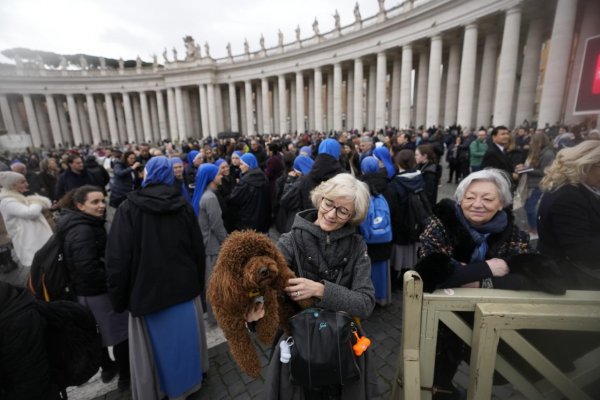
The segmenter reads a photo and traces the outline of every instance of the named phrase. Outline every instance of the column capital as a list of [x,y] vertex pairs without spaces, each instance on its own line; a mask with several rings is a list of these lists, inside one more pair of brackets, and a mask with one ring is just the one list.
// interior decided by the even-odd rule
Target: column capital
[[467,30],[478,29],[478,24],[475,20],[475,22],[467,23],[469,24],[464,25],[464,29]]
[[522,9],[521,10],[520,2],[519,4],[512,7],[506,10],[506,14],[508,15],[517,13],[521,13]]

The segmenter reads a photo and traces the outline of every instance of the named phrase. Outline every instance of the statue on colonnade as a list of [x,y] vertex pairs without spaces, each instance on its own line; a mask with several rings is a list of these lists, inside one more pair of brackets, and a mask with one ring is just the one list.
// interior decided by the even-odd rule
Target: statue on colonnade
[[335,11],[335,14],[333,15],[335,23],[335,30],[339,32],[341,29],[341,25],[340,18],[337,8]]
[[265,40],[263,35],[261,32],[261,36],[259,42],[261,49],[264,53],[265,49],[266,51],[265,46]]
[[315,19],[312,25],[313,30],[316,36],[318,37],[320,33],[319,28],[319,24],[317,19],[315,16]]
[[284,41],[284,37],[282,32],[280,28],[278,31],[278,47],[283,47]]
[[165,47],[163,52],[162,55],[165,64],[169,62],[168,58],[167,57],[167,48]]
[[379,11],[377,15],[377,21],[380,22],[384,21],[386,18],[385,4],[385,0],[378,0]]
[[197,50],[196,44],[192,36],[188,35],[186,35],[183,39],[186,50],[186,54],[185,61],[192,61],[197,59],[199,55],[199,51],[198,53]]
[[59,68],[62,70],[66,70],[68,66],[68,62],[66,58],[63,56],[61,56],[60,61]]
[[210,47],[208,42],[205,42],[204,46],[205,48],[206,57],[209,58],[211,58],[210,53]]
[[177,56],[178,54],[176,47],[173,47],[172,50],[173,54],[174,62],[177,62],[178,60]]
[[249,48],[249,44],[247,38],[245,38],[244,45],[244,51],[247,56],[249,56],[250,52]]
[[233,58],[232,53],[231,45],[229,41],[226,46],[227,54],[228,58],[231,59]]
[[82,69],[84,70],[88,68],[88,63],[86,59],[82,54],[79,58],[79,62],[81,69]]
[[295,30],[296,38],[296,40],[299,44],[301,41],[301,32],[300,27],[298,24],[297,27]]
[[120,71],[121,70],[125,69],[124,68],[124,61],[122,57],[120,57],[118,63]]
[[362,20],[359,8],[359,5],[356,1],[354,9],[355,23],[360,23]]

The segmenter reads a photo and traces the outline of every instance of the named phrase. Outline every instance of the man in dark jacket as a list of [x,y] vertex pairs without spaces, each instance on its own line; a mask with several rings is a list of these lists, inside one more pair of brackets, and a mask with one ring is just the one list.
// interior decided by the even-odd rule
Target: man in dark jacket
[[23,289],[18,289],[4,282],[0,282],[0,373],[2,377],[0,381],[0,399],[15,400],[59,399],[59,388],[52,382],[50,363],[46,349],[46,321],[39,313],[33,297],[29,292]]
[[87,184],[93,185],[97,185],[92,175],[84,168],[84,164],[80,155],[68,155],[67,161],[68,169],[58,177],[55,196],[59,199],[63,197],[67,192]]
[[266,167],[267,158],[268,158],[267,154],[263,148],[257,140],[252,140],[251,143],[250,148],[251,146],[251,151],[250,151],[255,157],[256,158],[260,168],[263,169]]
[[482,169],[489,168],[496,168],[504,171],[512,178],[514,187],[514,181],[518,180],[518,176],[515,172],[506,150],[510,140],[510,134],[508,129],[504,126],[497,126],[492,130],[491,137],[491,142],[488,146],[488,148],[483,158],[481,165]]
[[110,176],[104,167],[99,164],[98,163],[94,154],[86,156],[84,164],[85,170],[87,170],[92,177],[95,183],[95,185],[103,189],[104,193],[106,185],[110,182]]

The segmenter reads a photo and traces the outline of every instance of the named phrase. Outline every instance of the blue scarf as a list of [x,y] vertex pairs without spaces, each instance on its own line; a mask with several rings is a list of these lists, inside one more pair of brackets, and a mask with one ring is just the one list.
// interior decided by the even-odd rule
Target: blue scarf
[[502,232],[507,227],[508,219],[506,212],[500,211],[489,221],[481,225],[471,225],[466,219],[459,204],[456,202],[455,207],[456,215],[461,223],[467,230],[477,245],[473,253],[470,262],[485,261],[488,248],[487,240],[490,234]]
[[372,156],[367,156],[360,162],[361,171],[363,174],[367,174],[378,173],[379,171],[379,166],[378,162],[376,158]]
[[150,159],[147,163],[145,168],[146,172],[146,175],[142,183],[142,187],[145,187],[150,184],[159,184],[172,185],[175,179],[172,167],[170,161],[166,157],[162,156],[155,156]]
[[331,156],[337,160],[339,160],[341,149],[341,147],[338,141],[330,138],[331,139],[326,139],[320,143],[318,150],[318,154],[323,154],[323,153],[327,154]]
[[199,203],[202,196],[204,192],[207,187],[215,178],[218,174],[218,167],[213,164],[202,164],[198,170],[196,174],[194,194],[193,196],[192,203],[196,216],[199,214]]
[[[182,179],[181,186],[181,193],[184,198],[191,204],[191,199],[185,183],[185,179]],[[174,158],[170,158],[169,160],[170,162],[172,167],[173,167],[178,164],[179,164],[183,165],[183,161],[180,158],[176,157]]]
[[383,162],[387,173],[387,178],[390,179],[394,177],[396,173],[396,169],[392,160],[389,150],[384,146],[376,148],[373,152],[373,156],[379,160]]

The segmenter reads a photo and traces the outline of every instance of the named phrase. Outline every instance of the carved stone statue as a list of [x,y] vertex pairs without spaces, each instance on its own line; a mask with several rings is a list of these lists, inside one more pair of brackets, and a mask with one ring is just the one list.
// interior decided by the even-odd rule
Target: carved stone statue
[[361,22],[362,20],[359,8],[359,5],[357,1],[355,4],[354,10],[355,22]]
[[188,61],[192,61],[196,59],[199,55],[194,39],[189,35],[188,35],[183,38],[186,50],[186,56],[185,60]]
[[121,70],[125,69],[124,68],[124,61],[122,57],[120,57],[118,63],[120,71]]
[[301,32],[300,27],[298,24],[297,27],[295,30],[296,37],[296,41],[299,42],[301,41]]
[[61,56],[60,62],[59,66],[61,70],[66,70],[68,65],[68,63],[67,59],[63,56]]
[[335,30],[338,31],[341,29],[340,17],[338,12],[336,8],[335,13],[334,15],[333,15],[335,23]]
[[232,51],[230,42],[228,42],[226,46],[227,54],[228,57],[231,58],[232,58]]
[[282,32],[280,28],[278,31],[278,45],[279,47],[283,47],[284,41],[284,37]]
[[167,48],[165,47],[163,52],[162,54],[163,60],[164,58],[164,63],[168,63],[169,61],[167,57]]
[[142,61],[139,55],[138,55],[136,59],[136,68],[141,68],[142,66]]
[[201,59],[201,48],[199,42],[197,45],[196,43],[196,48],[197,58],[200,59]]
[[249,45],[247,38],[245,38],[244,45],[244,51],[246,55],[249,55],[250,54]]
[[156,68],[157,68],[158,65],[157,56],[156,54],[153,54],[153,67]]
[[20,56],[16,55],[15,56],[14,58],[15,62],[16,68],[21,69],[23,68],[23,62]]
[[87,69],[88,67],[88,63],[84,56],[82,54],[79,58],[79,62],[81,69]]
[[379,12],[380,13],[385,13],[385,4],[384,6],[385,0],[378,0]]
[[104,57],[100,57],[99,60],[100,65],[100,69],[105,70],[106,68],[106,59]]
[[172,50],[174,61],[175,62],[179,61],[178,60],[177,55],[177,50],[174,46],[172,49]]
[[208,42],[205,42],[204,46],[206,55],[207,58],[211,58],[210,53],[210,47]]
[[261,32],[261,36],[259,41],[260,45],[262,51],[265,51],[265,40],[263,35]]
[[319,36],[320,32],[319,31],[319,26],[317,18],[316,17],[312,25],[313,30],[315,34],[315,36]]

